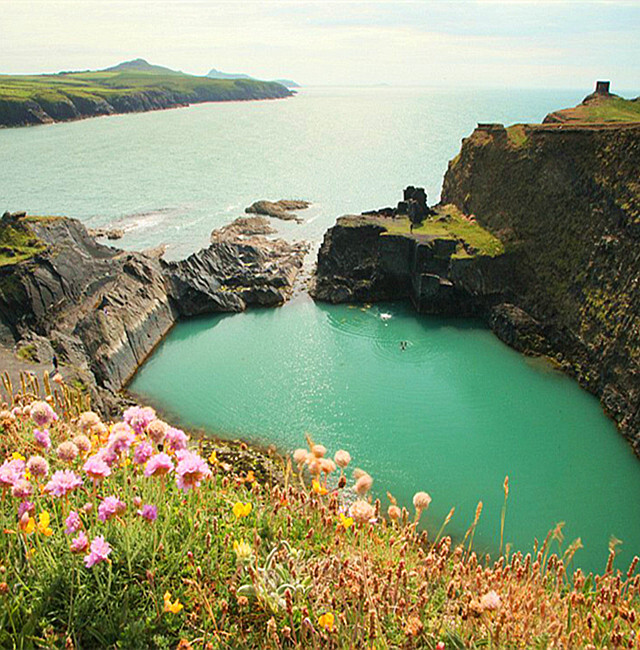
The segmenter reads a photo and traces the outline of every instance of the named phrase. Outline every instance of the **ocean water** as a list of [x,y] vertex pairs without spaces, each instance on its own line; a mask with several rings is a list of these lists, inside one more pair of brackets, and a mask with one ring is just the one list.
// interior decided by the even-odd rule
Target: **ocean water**
[[[457,508],[449,532],[463,535],[480,499],[485,505],[475,544],[493,550],[498,542],[503,477],[508,474],[511,482],[505,539],[524,551],[562,520],[566,540],[583,539],[575,562],[588,569],[603,569],[611,534],[623,541],[620,566],[640,551],[640,464],[593,397],[540,360],[527,359],[505,346],[478,322],[417,316],[407,305],[341,306],[316,305],[304,294],[282,308],[203,318],[179,324],[134,379],[131,389],[185,423],[224,437],[241,438],[289,450],[302,445],[307,432],[334,451],[344,446],[375,479],[374,493],[384,499],[387,489],[405,506],[417,489],[427,490],[434,498],[425,523],[436,530],[451,507]],[[312,201],[302,224],[274,222],[281,236],[317,243],[338,215],[394,204],[407,184],[425,185],[431,201],[437,200],[446,166],[477,122],[539,121],[549,110],[576,104],[587,91],[451,90],[416,88],[311,88],[283,101],[208,104],[168,111],[105,118],[33,128],[0,131],[0,209],[25,210],[33,214],[64,214],[82,219],[89,226],[116,225],[127,231],[119,246],[138,249],[167,243],[169,259],[185,256],[206,244],[210,231],[234,219],[255,199],[304,198]]]

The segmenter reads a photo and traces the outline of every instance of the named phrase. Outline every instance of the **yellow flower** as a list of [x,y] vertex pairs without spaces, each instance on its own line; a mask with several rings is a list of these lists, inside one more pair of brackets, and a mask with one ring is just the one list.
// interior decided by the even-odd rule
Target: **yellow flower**
[[334,614],[329,612],[322,615],[318,618],[318,625],[331,633],[333,631],[335,620]]
[[343,526],[346,531],[349,528],[353,525],[354,521],[352,517],[347,517],[343,514],[341,512],[339,516],[340,518],[340,525]]
[[27,470],[24,471],[24,476],[25,480],[29,481],[31,478],[31,473]]
[[253,470],[249,470],[247,473],[245,480],[245,482],[254,483],[256,480]]
[[24,455],[23,455],[18,452],[13,452],[12,456],[12,460],[20,460],[25,461],[26,459]]
[[172,604],[171,599],[171,593],[167,590],[164,595],[164,612],[170,612],[175,614],[179,613],[183,608],[183,606],[177,598]]
[[239,541],[234,541],[233,545],[233,549],[236,555],[239,562],[244,562],[249,560],[252,556],[253,551],[251,546],[243,540]]
[[217,454],[215,450],[213,450],[208,459],[211,464],[214,465],[218,464],[219,460],[218,462]]
[[252,504],[248,503],[244,504],[238,501],[233,507],[233,513],[238,520],[249,515],[252,509]]
[[27,534],[30,534],[34,532],[36,526],[34,517],[30,517],[26,518],[24,517],[19,521],[19,526],[22,531]]
[[321,485],[318,480],[314,479],[312,482],[312,488],[314,492],[320,495],[326,495],[328,492],[327,488]]
[[50,517],[48,511],[44,511],[39,514],[38,528],[38,532],[39,532],[46,536],[50,536],[53,534],[53,530],[49,527],[50,521]]

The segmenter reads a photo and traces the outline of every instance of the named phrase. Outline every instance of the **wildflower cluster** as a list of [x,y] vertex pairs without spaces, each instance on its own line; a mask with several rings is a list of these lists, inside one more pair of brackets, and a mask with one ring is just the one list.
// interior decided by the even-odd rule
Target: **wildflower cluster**
[[361,469],[352,470],[352,456],[343,449],[331,455],[324,446],[309,440],[307,448],[295,450],[292,461],[267,454],[247,462],[247,449],[201,442],[197,445],[147,407],[129,407],[118,422],[108,423],[91,410],[70,408],[68,400],[55,395],[43,400],[24,390],[0,410],[0,647],[24,646],[63,647],[343,648],[362,647],[448,648],[459,647],[639,647],[640,585],[636,561],[624,573],[614,568],[616,547],[612,547],[603,576],[591,576],[569,568],[579,542],[561,550],[559,528],[529,554],[505,552],[495,560],[475,555],[472,535],[482,510],[480,504],[466,536],[456,543],[444,533],[453,509],[432,540],[419,523],[438,529],[429,519],[430,495],[420,490],[406,508],[389,495],[386,509],[373,493],[373,478]]

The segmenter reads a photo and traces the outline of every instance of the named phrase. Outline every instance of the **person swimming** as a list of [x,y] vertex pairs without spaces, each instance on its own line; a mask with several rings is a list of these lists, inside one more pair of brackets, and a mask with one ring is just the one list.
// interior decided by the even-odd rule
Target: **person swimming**
[[402,350],[406,350],[407,346],[407,341],[404,341],[404,340],[400,342],[400,349]]

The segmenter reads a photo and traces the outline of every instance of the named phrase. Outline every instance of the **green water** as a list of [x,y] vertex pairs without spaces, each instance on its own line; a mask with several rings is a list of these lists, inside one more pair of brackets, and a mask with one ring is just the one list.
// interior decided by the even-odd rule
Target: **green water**
[[[479,548],[493,549],[498,541],[503,479],[508,473],[511,487],[505,538],[517,548],[530,550],[534,537],[543,538],[549,529],[562,520],[568,541],[581,536],[584,546],[576,560],[587,569],[603,569],[610,534],[624,540],[621,566],[640,550],[640,523],[637,498],[640,493],[639,463],[594,399],[572,381],[541,362],[529,360],[502,344],[477,322],[416,316],[408,305],[393,303],[362,308],[318,305],[303,297],[282,308],[195,320],[178,325],[136,377],[131,387],[135,392],[177,414],[189,425],[203,427],[218,434],[291,449],[304,445],[305,431],[332,450],[347,448],[359,466],[373,474],[377,496],[383,497],[387,488],[406,506],[416,490],[426,490],[433,496],[428,525],[437,528],[452,506],[457,507],[450,531],[461,535],[472,519],[478,499],[485,504],[476,539]],[[410,342],[406,350],[399,349],[401,340]]]
[[[382,322],[377,306],[366,312],[345,307],[316,306],[307,299],[273,310],[199,320],[179,325],[134,381],[133,387],[183,420],[219,433],[291,449],[301,445],[306,430],[333,449],[344,445],[375,478],[377,494],[390,490],[406,505],[416,489],[426,489],[434,498],[429,520],[437,526],[451,506],[457,506],[451,532],[465,531],[480,498],[485,505],[478,543],[491,548],[497,541],[504,475],[510,474],[512,489],[507,519],[507,538],[525,550],[558,521],[566,521],[566,538],[581,536],[586,547],[578,556],[584,567],[602,568],[610,533],[624,540],[622,561],[640,550],[640,465],[595,400],[567,378],[508,349],[477,324],[421,318],[399,305],[383,307],[395,316]],[[257,199],[302,198],[313,201],[302,223],[273,221],[281,236],[317,243],[339,215],[394,204],[407,184],[424,185],[432,202],[438,197],[447,164],[477,122],[537,121],[556,108],[576,105],[589,90],[382,88],[311,88],[283,101],[204,104],[182,109],[96,119],[33,128],[0,130],[0,210],[26,210],[33,214],[68,214],[92,226],[114,225],[127,231],[118,246],[136,249],[168,243],[168,258],[183,257],[206,244],[211,230],[231,221]],[[408,350],[400,352],[399,340],[411,341]]]

